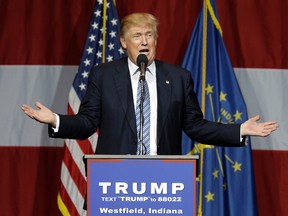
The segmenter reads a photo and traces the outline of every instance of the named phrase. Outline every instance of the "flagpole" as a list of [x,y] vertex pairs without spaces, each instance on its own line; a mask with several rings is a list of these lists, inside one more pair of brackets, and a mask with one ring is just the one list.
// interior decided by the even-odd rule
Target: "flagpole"
[[[204,117],[205,115],[205,102],[206,82],[206,62],[207,54],[206,56],[207,46],[207,5],[206,1],[208,0],[203,0],[203,28],[202,47],[202,94],[201,98],[202,98],[201,103],[201,107]],[[203,196],[203,175],[204,155],[204,148],[205,148],[203,144],[200,144],[200,168],[199,185],[200,183],[199,190],[199,197],[198,216],[202,216]]]
[[[206,93],[207,67],[206,69],[207,63],[207,21],[208,11],[216,28],[220,33],[221,37],[222,35],[222,30],[219,22],[215,15],[213,8],[211,4],[210,0],[203,0],[203,27],[202,48],[202,83],[201,108],[204,116],[205,118],[206,97]],[[204,158],[204,149],[207,148],[204,144],[200,144],[200,163],[199,190],[199,201],[198,212],[198,216],[202,216],[203,214],[203,180]]]
[[104,0],[103,3],[103,30],[102,35],[103,35],[102,39],[103,43],[102,48],[102,63],[105,63],[106,59],[106,52],[105,54],[106,50],[105,51],[106,43],[106,27],[107,11],[107,0]]

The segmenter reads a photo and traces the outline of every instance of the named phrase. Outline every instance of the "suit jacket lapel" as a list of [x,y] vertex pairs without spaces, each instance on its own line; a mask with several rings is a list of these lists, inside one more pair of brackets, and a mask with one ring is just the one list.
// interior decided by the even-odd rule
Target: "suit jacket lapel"
[[162,63],[158,61],[155,61],[156,65],[157,86],[158,109],[157,124],[157,143],[158,145],[162,132],[163,128],[168,112],[170,104],[171,97],[172,81],[171,77],[169,75],[169,71],[165,70],[162,66]]
[[[132,89],[129,71],[128,67],[127,58],[125,58],[120,61],[119,67],[118,65],[114,74],[115,86],[119,95],[121,101],[121,105],[125,114],[126,118],[133,133],[137,136],[136,121],[133,99]],[[162,63],[156,60],[155,62],[156,64],[157,88],[158,107],[157,126],[157,143],[158,145],[162,132],[163,128],[168,112],[170,104],[171,97],[172,81],[171,77],[169,76],[169,72],[162,67]]]
[[133,100],[132,88],[131,83],[129,70],[127,60],[127,58],[125,58],[120,60],[121,63],[118,65],[114,74],[115,86],[119,95],[119,99],[121,100],[121,104],[127,120],[131,129],[135,135],[136,136],[137,136],[136,127],[136,121],[134,105]]

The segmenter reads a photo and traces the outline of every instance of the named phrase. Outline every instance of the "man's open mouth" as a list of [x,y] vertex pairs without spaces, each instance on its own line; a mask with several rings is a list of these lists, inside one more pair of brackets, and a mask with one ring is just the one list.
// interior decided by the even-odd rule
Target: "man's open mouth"
[[142,53],[146,52],[146,53],[150,51],[147,49],[143,49],[138,52]]

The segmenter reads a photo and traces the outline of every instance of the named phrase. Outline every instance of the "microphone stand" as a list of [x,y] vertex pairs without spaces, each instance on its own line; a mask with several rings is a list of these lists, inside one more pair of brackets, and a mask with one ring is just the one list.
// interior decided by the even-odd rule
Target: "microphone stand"
[[140,104],[139,106],[140,110],[140,123],[139,136],[139,140],[140,148],[139,155],[143,155],[147,153],[144,152],[143,133],[144,117],[143,110],[144,98],[145,94],[144,90],[145,72],[145,63],[142,63],[141,61],[140,68],[140,83],[141,87]]

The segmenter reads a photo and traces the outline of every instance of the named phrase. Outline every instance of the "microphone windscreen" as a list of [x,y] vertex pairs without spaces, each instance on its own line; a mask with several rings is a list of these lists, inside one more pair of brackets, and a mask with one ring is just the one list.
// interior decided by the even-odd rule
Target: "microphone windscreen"
[[141,63],[144,63],[145,64],[145,68],[146,67],[148,63],[148,59],[146,55],[144,54],[139,54],[137,58],[137,64],[140,68]]

